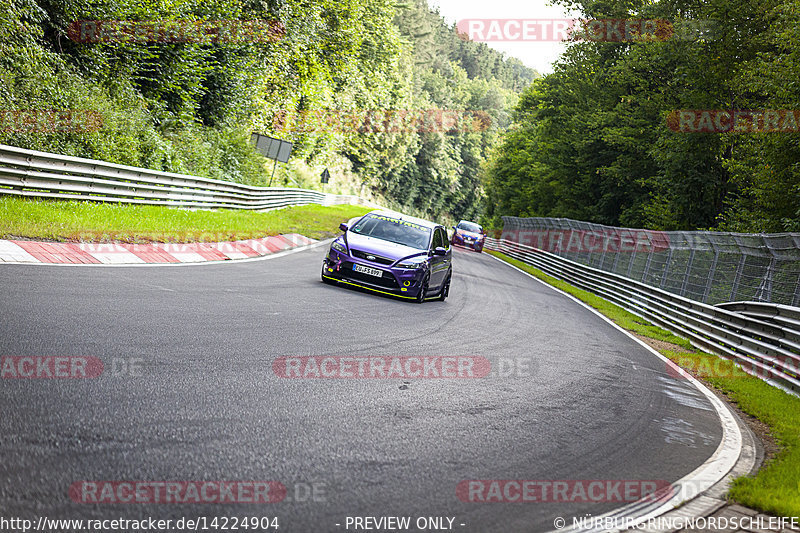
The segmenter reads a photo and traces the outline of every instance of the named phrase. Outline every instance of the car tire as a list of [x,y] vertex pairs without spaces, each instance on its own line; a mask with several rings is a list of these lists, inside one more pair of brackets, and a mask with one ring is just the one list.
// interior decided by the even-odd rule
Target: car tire
[[443,302],[449,295],[450,286],[452,274],[449,273],[446,281],[442,287],[438,300]]
[[430,275],[428,273],[423,280],[420,288],[419,292],[415,301],[420,304],[424,302],[428,291],[428,287],[430,279]]

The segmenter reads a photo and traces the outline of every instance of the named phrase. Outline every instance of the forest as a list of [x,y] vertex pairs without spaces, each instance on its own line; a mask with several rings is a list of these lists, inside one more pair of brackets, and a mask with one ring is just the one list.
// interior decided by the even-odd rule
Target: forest
[[[667,230],[702,229],[747,232],[800,232],[800,136],[795,121],[800,105],[800,3],[796,0],[676,0],[653,2],[638,0],[580,0],[561,4],[579,10],[585,19],[653,19],[669,21],[673,30],[668,38],[610,42],[576,39],[556,64],[553,72],[539,79],[526,89],[515,109],[513,124],[499,148],[493,153],[486,172],[486,221],[499,226],[502,215],[564,217],[606,224]],[[722,128],[700,127],[702,120],[713,122],[722,117]],[[680,128],[681,112],[697,119]],[[732,116],[744,117],[731,126]]]
[[[367,196],[387,205],[429,217],[476,218],[483,207],[481,166],[511,122],[511,111],[521,93],[537,76],[536,72],[482,44],[466,40],[423,0],[400,3],[384,0],[6,0],[0,12],[0,144],[266,186],[273,165],[250,145],[250,133],[262,133],[295,143],[290,163],[278,166],[276,185],[301,186]],[[406,117],[399,127],[365,128],[364,123],[391,114]],[[322,127],[286,122],[287,116],[307,122],[308,116],[323,117]],[[332,177],[329,185],[320,185],[319,173],[329,167]],[[331,117],[356,117],[325,128]],[[54,127],[41,124],[54,116],[62,118]],[[441,113],[457,114],[455,122],[441,119]],[[432,116],[434,126],[426,125],[425,116]],[[416,113],[422,120],[407,119]]]

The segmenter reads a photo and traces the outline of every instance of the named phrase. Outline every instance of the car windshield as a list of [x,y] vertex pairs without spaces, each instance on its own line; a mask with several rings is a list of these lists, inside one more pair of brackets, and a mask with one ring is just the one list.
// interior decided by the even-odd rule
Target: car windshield
[[352,233],[376,238],[423,250],[427,249],[431,233],[430,229],[412,222],[381,215],[367,215],[356,223],[351,229]]
[[470,232],[477,233],[482,233],[482,227],[474,223],[468,222],[462,222],[458,224],[458,229]]

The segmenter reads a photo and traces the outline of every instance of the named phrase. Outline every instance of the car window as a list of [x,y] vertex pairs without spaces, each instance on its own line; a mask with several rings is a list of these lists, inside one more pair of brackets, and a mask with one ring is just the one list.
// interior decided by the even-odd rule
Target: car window
[[377,214],[369,214],[357,222],[350,230],[354,233],[389,241],[423,250],[427,249],[431,231],[430,229],[412,222]]
[[447,236],[446,232],[443,228],[439,228],[436,232],[440,234],[440,239],[442,243],[441,246],[445,248],[445,249],[449,249],[449,240]]
[[443,247],[444,245],[440,229],[437,228],[435,231],[432,245],[432,249],[435,249],[437,247]]
[[479,225],[467,221],[463,221],[458,224],[457,228],[463,230],[475,233],[481,233],[483,228]]

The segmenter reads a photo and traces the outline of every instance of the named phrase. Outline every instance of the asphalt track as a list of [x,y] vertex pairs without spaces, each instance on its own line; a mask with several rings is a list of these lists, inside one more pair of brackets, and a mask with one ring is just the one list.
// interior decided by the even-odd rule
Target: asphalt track
[[[269,260],[176,268],[4,266],[0,270],[0,356],[97,356],[108,367],[115,361],[139,361],[138,375],[106,373],[95,379],[0,379],[0,515],[30,518],[172,518],[206,516],[278,516],[281,531],[345,531],[346,516],[454,516],[453,530],[468,532],[544,531],[553,529],[553,518],[596,515],[623,505],[615,502],[467,503],[455,497],[458,482],[473,479],[570,480],[678,480],[712,455],[721,440],[721,425],[709,401],[687,381],[670,376],[663,361],[580,305],[485,255],[457,250],[450,299],[421,305],[320,283],[319,272],[324,249],[320,247]],[[311,355],[484,356],[495,365],[528,361],[512,375],[464,379],[283,379],[272,372],[275,357]],[[79,480],[278,480],[289,488],[288,499],[275,504],[84,504],[71,502],[67,489]],[[312,483],[325,489],[314,501],[296,501]]]

